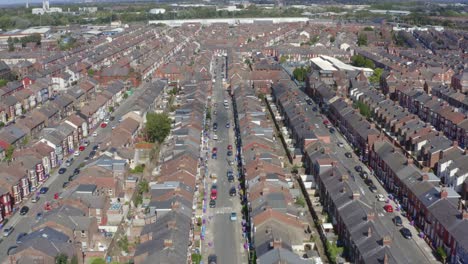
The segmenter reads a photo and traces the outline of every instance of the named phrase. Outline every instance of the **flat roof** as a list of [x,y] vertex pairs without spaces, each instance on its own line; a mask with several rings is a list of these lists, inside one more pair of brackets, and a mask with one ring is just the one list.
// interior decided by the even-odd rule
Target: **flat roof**
[[49,27],[36,27],[32,28],[29,28],[22,31],[23,34],[32,34],[36,33],[43,34],[48,32],[52,29]]
[[310,60],[318,67],[322,70],[329,71],[337,71],[337,70],[330,62],[326,61],[319,57],[317,57]]

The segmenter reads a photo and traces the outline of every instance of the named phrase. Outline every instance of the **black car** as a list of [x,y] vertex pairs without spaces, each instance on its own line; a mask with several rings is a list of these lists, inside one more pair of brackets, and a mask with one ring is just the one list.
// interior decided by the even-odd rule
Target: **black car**
[[63,184],[63,188],[66,188],[69,184],[71,182],[64,182]]
[[227,156],[232,156],[233,152],[230,150],[227,151]]
[[230,182],[234,182],[234,176],[232,175],[228,175],[228,181]]
[[399,216],[395,216],[393,220],[396,226],[401,226],[403,225],[402,218]]
[[335,133],[335,129],[334,128],[330,128],[329,131],[331,134]]
[[212,208],[216,207],[216,200],[212,200],[214,199],[210,200],[209,205],[210,208]]
[[78,168],[76,168],[73,173],[73,175],[78,175],[80,173],[80,169]]
[[400,229],[400,231],[404,238],[405,237],[406,239],[410,239],[412,238],[412,234],[410,230],[407,228],[404,227]]
[[350,152],[346,152],[344,155],[346,156],[344,157],[351,158],[352,158],[352,154]]
[[99,149],[99,146],[98,145],[94,145],[93,148],[94,152],[95,151]]
[[217,190],[217,185],[216,184],[212,184],[211,189],[213,190]]
[[357,172],[361,172],[362,171],[362,167],[359,165],[355,166],[354,168]]
[[358,174],[360,174],[361,178],[366,179],[368,178],[368,173],[366,171],[362,171]]
[[377,187],[375,185],[371,184],[369,187],[369,188],[372,193],[376,193],[377,191]]
[[215,255],[209,255],[208,258],[208,264],[217,264],[217,256]]
[[372,180],[368,178],[367,177],[364,181],[366,185],[370,186],[374,185]]
[[317,107],[313,107],[312,109],[314,112],[318,111]]
[[27,236],[27,233],[23,232],[21,233],[17,236],[16,244],[20,244],[22,243],[22,239],[26,236]]
[[229,192],[230,196],[235,196],[236,194],[236,188],[235,187],[231,187],[230,191]]
[[29,209],[29,207],[25,206],[23,206],[20,210],[20,215],[26,215],[28,213]]
[[89,157],[85,157],[84,160],[84,162],[88,162],[90,158]]
[[66,172],[66,168],[60,168],[58,172],[60,174],[64,174]]
[[72,176],[69,176],[68,181],[70,182],[74,180],[74,175],[70,175]]
[[42,187],[39,192],[41,193],[39,194],[43,194],[48,193],[46,192],[50,189],[47,187]]
[[96,154],[96,150],[95,152],[94,150],[90,152],[89,157],[90,159],[94,157]]
[[215,131],[216,132],[218,127],[217,123],[213,123],[213,131]]
[[306,100],[306,101],[308,105],[312,105],[312,101],[310,100]]

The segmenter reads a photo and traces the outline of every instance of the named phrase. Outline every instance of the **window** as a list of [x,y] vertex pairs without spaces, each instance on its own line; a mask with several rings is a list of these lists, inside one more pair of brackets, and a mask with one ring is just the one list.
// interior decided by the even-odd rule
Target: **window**
[[101,213],[101,211],[98,207],[96,210],[96,215],[100,215]]
[[111,196],[113,195],[113,190],[111,189],[108,190],[108,195]]
[[97,223],[100,224],[101,224],[102,220],[102,219],[99,215],[97,218],[96,216]]

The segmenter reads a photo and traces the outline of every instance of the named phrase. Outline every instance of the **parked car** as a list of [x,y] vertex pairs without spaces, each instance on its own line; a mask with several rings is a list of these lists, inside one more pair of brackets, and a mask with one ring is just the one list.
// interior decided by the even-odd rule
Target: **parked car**
[[42,194],[48,193],[46,192],[50,189],[47,187],[44,187],[40,188],[40,189],[39,193]]
[[231,144],[229,144],[227,148],[228,150],[232,150],[232,148],[233,148]]
[[39,221],[42,217],[42,212],[40,212],[36,214],[35,219],[37,221]]
[[233,221],[237,221],[237,214],[234,212],[233,211],[230,215],[230,220]]
[[214,140],[218,140],[218,136],[215,134],[214,133],[213,138]]
[[211,195],[210,196],[211,200],[216,200],[217,198],[217,190],[216,189],[212,189],[211,191]]
[[227,152],[227,156],[232,156],[233,154],[232,150],[228,150]]
[[225,126],[226,128],[230,128],[230,123],[228,121]]
[[400,231],[404,238],[405,237],[406,239],[410,239],[412,238],[412,234],[410,230],[407,228],[404,227],[400,229]]
[[74,175],[70,175],[72,176],[69,176],[68,180],[69,182],[73,181],[75,176]]
[[217,264],[217,256],[215,255],[209,255],[208,258],[208,264]]
[[68,182],[64,182],[62,186],[64,188],[66,188],[69,184],[71,182],[66,181]]
[[329,131],[331,134],[335,133],[335,129],[334,128],[330,128]]
[[235,180],[233,175],[228,175],[228,181],[231,183],[235,181],[233,180]]
[[385,197],[381,194],[377,194],[376,197],[376,199],[380,202],[384,202],[385,201]]
[[361,166],[360,165],[356,165],[354,168],[357,172],[361,172],[363,170]]
[[92,136],[95,137],[99,136],[98,135],[98,133],[97,132],[93,132]]
[[372,184],[372,185],[369,186],[369,190],[373,193],[376,193],[378,191],[376,186]]
[[85,157],[84,160],[84,162],[88,162],[90,158],[89,157]]
[[210,208],[215,208],[216,206],[216,200],[212,200],[214,199],[210,200],[209,205]]
[[80,155],[80,151],[78,150],[74,152],[74,156],[76,156],[76,157]]
[[393,218],[393,222],[394,222],[396,226],[401,226],[403,225],[402,218],[400,216],[396,216]]
[[69,158],[71,159],[67,159],[66,164],[65,162],[66,167],[69,167],[73,164],[74,160],[73,158]]
[[85,150],[85,146],[83,145],[79,147],[79,151],[84,151]]
[[88,159],[92,159],[96,154],[96,151],[92,150],[94,151],[91,151],[88,157],[90,158]]
[[217,153],[217,149],[218,148],[214,147],[213,146],[212,153]]
[[40,199],[39,196],[34,196],[31,200],[32,203],[37,203],[39,200]]
[[107,126],[107,124],[105,123],[101,123],[100,127],[102,128],[106,128]]
[[317,107],[313,107],[312,109],[314,112],[318,111]]
[[370,186],[373,185],[373,181],[371,179],[367,178],[364,180],[364,181],[366,185]]
[[389,204],[387,204],[384,206],[384,210],[389,213],[392,213],[393,211],[393,206]]
[[216,132],[218,127],[217,123],[213,123],[213,131],[215,131]]
[[235,196],[237,192],[236,193],[236,188],[235,187],[231,187],[231,188],[229,192],[230,196]]
[[14,228],[15,227],[8,227],[7,229],[6,227],[3,231],[3,236],[6,237],[7,237],[13,232]]
[[345,157],[350,158],[352,158],[352,154],[350,152],[346,152],[345,155]]
[[358,174],[360,174],[361,178],[366,179],[368,178],[368,173],[366,171],[362,171]]
[[66,168],[60,168],[58,172],[60,174],[64,174],[66,172]]
[[29,211],[29,207],[25,206],[23,206],[20,210],[20,215],[26,215]]
[[99,145],[94,145],[93,147],[93,151],[95,151],[99,149]]
[[212,159],[217,159],[217,154],[215,153],[212,154]]
[[344,147],[344,144],[342,142],[338,142],[337,145],[342,148]]

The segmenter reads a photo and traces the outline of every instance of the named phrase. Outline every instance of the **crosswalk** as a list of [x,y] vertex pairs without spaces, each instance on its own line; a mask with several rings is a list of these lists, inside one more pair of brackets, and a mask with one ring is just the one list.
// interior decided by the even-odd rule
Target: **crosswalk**
[[223,214],[229,214],[234,211],[233,210],[231,207],[221,207],[217,208],[212,208],[212,212],[210,212],[214,215]]

